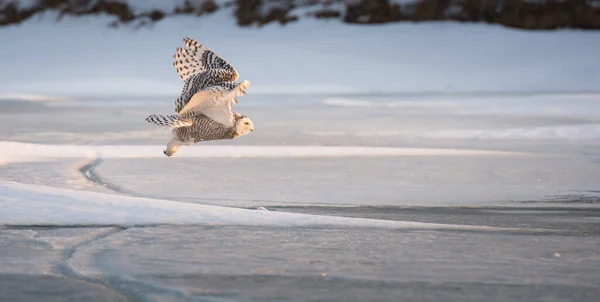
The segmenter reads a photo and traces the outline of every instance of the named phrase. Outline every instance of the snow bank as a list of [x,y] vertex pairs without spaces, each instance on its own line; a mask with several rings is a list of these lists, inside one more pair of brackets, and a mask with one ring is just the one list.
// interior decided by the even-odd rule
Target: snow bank
[[467,114],[471,115],[482,114],[494,114],[532,116],[558,116],[597,117],[600,113],[600,93],[533,93],[489,93],[481,94],[477,93],[467,94],[438,94],[426,93],[391,95],[380,95],[328,98],[322,101],[324,105],[329,106],[347,108],[385,108],[391,110],[432,110],[450,114]]
[[249,80],[253,83],[248,93],[296,92],[301,93],[329,92],[340,93],[368,92],[477,91],[565,91],[597,90],[600,79],[600,57],[597,52],[600,47],[600,32],[569,30],[546,32],[516,30],[481,24],[438,23],[432,22],[420,24],[406,23],[366,26],[347,25],[333,20],[316,20],[307,18],[284,27],[274,23],[261,29],[237,27],[228,9],[213,15],[200,18],[176,17],[162,21],[152,27],[138,30],[128,28],[112,29],[105,27],[112,19],[104,17],[74,19],[68,18],[57,24],[53,15],[33,19],[20,25],[0,29],[0,40],[11,42],[0,44],[3,61],[0,71],[0,92],[25,93],[76,96],[108,95],[175,96],[180,92],[181,84],[172,65],[172,55],[186,35],[208,45],[238,68],[242,80]]
[[470,140],[533,140],[537,141],[552,140],[583,141],[592,141],[600,139],[600,124],[592,124],[591,125],[557,126],[520,128],[490,129],[452,129],[430,130],[421,130],[417,131],[413,130],[371,131],[358,131],[354,132],[336,131],[303,131],[302,134],[317,136],[330,136],[334,137],[339,136],[366,137],[394,137],[406,139],[434,139],[451,140],[455,139]]
[[71,99],[67,97],[64,97],[52,95],[28,94],[9,93],[0,93],[0,100],[5,101],[18,101],[41,102],[64,102],[71,101]]
[[0,181],[0,225],[133,225],[148,225],[167,224],[182,225],[186,224],[201,225],[241,225],[264,226],[343,226],[406,229],[452,229],[475,230],[508,230],[501,228],[452,225],[354,218],[350,218],[288,213],[259,210],[253,210],[193,204],[163,200],[133,197],[56,188],[12,182]]
[[[280,157],[323,157],[360,156],[364,157],[381,156],[513,156],[526,155],[523,153],[498,151],[455,149],[413,148],[363,147],[350,146],[346,147],[324,146],[254,146],[210,145],[200,146],[196,145],[183,148],[178,151],[176,157],[229,158],[236,158],[245,157],[249,158]],[[17,162],[45,161],[64,158],[165,158],[163,152],[165,145],[113,145],[97,146],[36,144],[4,141],[0,141],[0,164],[5,164]]]

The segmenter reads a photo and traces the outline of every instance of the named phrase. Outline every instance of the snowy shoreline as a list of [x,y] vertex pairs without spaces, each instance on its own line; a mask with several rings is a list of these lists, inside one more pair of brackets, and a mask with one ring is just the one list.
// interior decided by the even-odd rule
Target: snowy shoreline
[[[598,91],[600,63],[596,51],[600,46],[599,32],[564,30],[549,32],[535,32],[512,30],[493,25],[448,23],[412,24],[390,24],[375,26],[347,26],[333,22],[308,20],[289,27],[269,26],[260,29],[236,27],[229,17],[218,13],[201,18],[174,18],[160,23],[149,29],[111,29],[104,26],[111,18],[99,17],[80,19],[69,18],[57,23],[50,14],[38,20],[2,29],[0,37],[11,42],[0,45],[0,52],[8,58],[0,74],[0,94],[12,93],[72,96],[111,95],[178,95],[182,84],[172,66],[172,55],[184,36],[189,36],[205,44],[234,65],[240,72],[241,80],[250,80],[253,86],[247,93],[300,92],[306,93],[391,92],[418,93],[426,91],[452,92],[514,91]],[[37,51],[39,43],[46,45],[43,51]]]

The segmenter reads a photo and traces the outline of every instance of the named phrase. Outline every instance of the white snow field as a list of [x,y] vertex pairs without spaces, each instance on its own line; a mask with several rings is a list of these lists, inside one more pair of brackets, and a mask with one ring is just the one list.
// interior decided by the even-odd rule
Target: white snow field
[[[546,32],[521,31],[486,25],[442,23],[353,26],[331,21],[305,20],[287,27],[239,28],[223,12],[204,18],[177,17],[144,29],[108,29],[106,17],[68,19],[55,24],[52,14],[0,30],[0,257],[0,301],[212,301],[597,301],[600,296],[600,202],[600,32],[565,30]],[[151,113],[171,113],[182,85],[172,65],[171,56],[186,36],[197,39],[231,62],[252,85],[233,110],[249,115],[257,128],[252,134],[230,141],[214,141],[181,148],[173,158],[162,155],[171,132],[143,120]]]

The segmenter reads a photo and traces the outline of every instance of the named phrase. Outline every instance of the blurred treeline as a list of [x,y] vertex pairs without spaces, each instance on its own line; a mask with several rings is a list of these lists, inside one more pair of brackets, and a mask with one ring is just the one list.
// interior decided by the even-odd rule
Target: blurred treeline
[[55,11],[60,16],[84,16],[98,14],[107,14],[116,18],[110,25],[115,26],[126,24],[141,26],[153,23],[175,15],[191,15],[199,17],[225,9],[229,10],[239,26],[261,26],[274,22],[285,24],[304,18],[336,19],[346,23],[359,24],[376,24],[398,22],[454,21],[465,22],[482,22],[515,28],[535,30],[546,30],[562,28],[600,29],[600,0],[417,0],[413,1],[375,0],[239,0],[235,1],[195,0],[174,1],[164,0],[166,4],[173,3],[172,8],[165,9],[165,5],[160,7],[141,10],[135,5],[135,0],[29,0],[25,1],[11,0],[0,0],[0,26],[20,23],[36,15],[49,11]]

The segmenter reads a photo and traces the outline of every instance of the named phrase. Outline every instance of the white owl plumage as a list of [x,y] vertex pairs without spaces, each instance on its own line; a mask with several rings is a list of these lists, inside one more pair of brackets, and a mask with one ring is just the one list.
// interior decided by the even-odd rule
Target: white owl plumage
[[184,85],[180,97],[175,100],[175,115],[165,115],[153,114],[147,117],[146,121],[160,126],[173,128],[173,136],[163,153],[168,156],[172,156],[182,145],[190,145],[203,141],[226,139],[233,139],[247,134],[254,130],[253,122],[244,115],[231,111],[232,102],[237,103],[237,96],[243,96],[250,85],[249,81],[237,82],[239,75],[235,68],[207,47],[190,38],[183,38],[184,47],[179,47],[173,56],[175,60],[174,65]]

